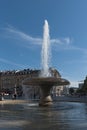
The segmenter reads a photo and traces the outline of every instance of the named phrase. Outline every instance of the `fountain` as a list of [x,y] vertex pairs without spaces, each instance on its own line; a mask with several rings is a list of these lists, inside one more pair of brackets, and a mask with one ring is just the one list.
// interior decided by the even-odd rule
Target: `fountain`
[[44,29],[43,33],[43,37],[42,50],[41,61],[42,59],[42,66],[41,73],[40,77],[47,77],[51,76],[50,71],[49,73],[49,69],[50,55],[50,39],[49,32],[49,28],[47,20],[45,20]]
[[41,90],[41,95],[39,105],[42,106],[48,106],[52,104],[52,99],[50,93],[50,91],[53,86],[68,85],[69,85],[69,81],[65,79],[63,79],[59,77],[59,78],[52,76],[50,72],[49,71],[50,54],[50,39],[49,32],[49,28],[47,20],[45,20],[44,29],[43,37],[42,52],[42,67],[41,72],[39,76],[40,77],[34,77],[26,79],[23,81],[23,85],[26,85],[24,86],[29,85],[36,86],[40,86]]

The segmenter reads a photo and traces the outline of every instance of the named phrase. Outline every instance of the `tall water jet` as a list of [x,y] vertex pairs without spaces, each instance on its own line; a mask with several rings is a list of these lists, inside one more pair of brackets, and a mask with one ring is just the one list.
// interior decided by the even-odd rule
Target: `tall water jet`
[[49,26],[47,20],[45,20],[43,35],[42,51],[41,58],[42,56],[42,66],[41,73],[39,77],[33,77],[26,79],[23,81],[23,86],[24,84],[26,88],[27,85],[36,86],[40,86],[41,92],[39,104],[41,106],[48,106],[52,104],[52,99],[50,93],[50,91],[53,86],[68,85],[69,85],[69,81],[60,77],[52,77],[49,71],[50,55],[50,41],[49,30]]
[[43,30],[43,37],[42,50],[41,56],[42,64],[41,77],[49,77],[50,75],[49,69],[50,57],[50,39],[49,30],[49,26],[47,20],[45,20],[45,22]]

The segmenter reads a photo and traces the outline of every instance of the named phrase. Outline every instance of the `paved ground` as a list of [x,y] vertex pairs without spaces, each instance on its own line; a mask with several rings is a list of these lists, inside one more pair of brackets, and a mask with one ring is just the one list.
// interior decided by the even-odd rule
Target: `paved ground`
[[0,101],[0,104],[20,104],[30,102],[27,100],[20,100],[16,99],[18,100],[5,99],[6,100]]
[[[52,100],[54,101],[67,102],[86,102],[87,104],[87,97],[70,97],[62,96],[64,97],[61,96],[59,97],[57,97]],[[18,99],[14,100],[10,99],[5,99],[2,101],[0,101],[0,104],[16,104],[27,103],[35,101],[36,100],[30,100]]]

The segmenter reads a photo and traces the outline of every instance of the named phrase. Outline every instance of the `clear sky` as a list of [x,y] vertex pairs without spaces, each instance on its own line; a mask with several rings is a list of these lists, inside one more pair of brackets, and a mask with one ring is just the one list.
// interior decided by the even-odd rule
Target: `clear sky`
[[54,40],[51,44],[51,51],[52,55],[51,62],[51,67],[54,67],[59,71],[63,78],[66,78],[71,81],[71,86],[75,85],[76,86],[79,81],[84,80],[87,74],[87,0],[0,0],[0,70],[19,70],[28,68],[33,69],[40,69],[41,67],[41,47],[43,35],[43,30],[44,20],[47,19],[50,29],[50,37],[51,41]]

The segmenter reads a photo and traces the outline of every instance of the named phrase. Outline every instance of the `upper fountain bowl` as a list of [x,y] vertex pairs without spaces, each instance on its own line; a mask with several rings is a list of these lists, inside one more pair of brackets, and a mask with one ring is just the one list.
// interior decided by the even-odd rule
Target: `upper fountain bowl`
[[68,85],[71,83],[67,80],[62,78],[50,77],[31,77],[33,78],[28,78],[23,81],[23,84],[26,85],[39,86],[46,86],[44,85],[48,86],[46,85],[51,86],[57,86],[64,85]]

